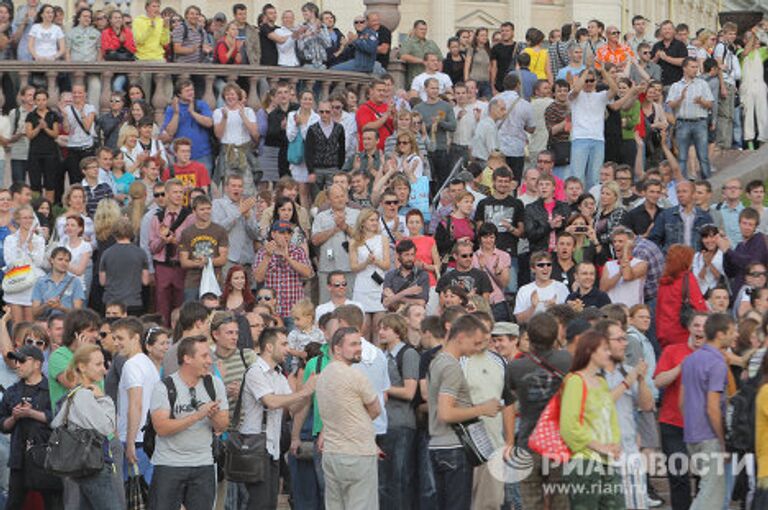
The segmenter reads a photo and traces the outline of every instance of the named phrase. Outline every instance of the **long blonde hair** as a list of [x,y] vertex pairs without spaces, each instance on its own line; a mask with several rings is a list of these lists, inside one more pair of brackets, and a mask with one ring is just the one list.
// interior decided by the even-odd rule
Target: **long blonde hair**
[[94,214],[94,229],[97,240],[102,241],[106,241],[112,233],[112,228],[116,222],[122,215],[119,205],[114,199],[102,199],[98,204],[97,208]]
[[78,384],[82,383],[82,375],[78,367],[81,364],[87,364],[90,360],[91,356],[96,352],[100,352],[101,348],[95,344],[86,344],[79,347],[75,352],[66,370],[65,375],[66,380]]
[[134,234],[138,236],[140,229],[142,219],[146,211],[146,200],[147,190],[145,184],[141,181],[133,181],[129,188],[129,194],[131,201],[127,207],[127,214],[133,228]]
[[139,135],[138,129],[134,126],[126,125],[120,134],[117,142],[117,146],[121,148],[124,146],[129,136],[134,136],[138,137]]
[[375,215],[378,217],[380,216],[378,211],[370,208],[366,208],[361,211],[358,217],[355,225],[353,231],[352,238],[356,245],[362,245],[365,241],[365,235],[364,226],[367,221],[371,216]]

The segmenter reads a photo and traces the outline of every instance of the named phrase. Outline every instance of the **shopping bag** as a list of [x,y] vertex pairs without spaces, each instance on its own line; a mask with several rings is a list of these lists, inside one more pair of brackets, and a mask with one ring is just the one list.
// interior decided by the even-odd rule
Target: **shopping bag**
[[132,467],[132,472],[125,483],[126,506],[127,510],[146,510],[148,498],[148,486],[142,475],[138,472],[138,467],[134,464]]
[[213,266],[212,259],[209,257],[205,266],[203,269],[201,279],[199,291],[199,297],[209,293],[216,295],[218,298],[222,294]]

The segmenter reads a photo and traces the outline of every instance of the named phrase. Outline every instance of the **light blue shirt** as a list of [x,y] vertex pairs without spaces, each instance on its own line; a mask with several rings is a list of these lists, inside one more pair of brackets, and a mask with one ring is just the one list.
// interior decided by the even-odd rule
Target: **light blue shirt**
[[385,405],[384,394],[391,386],[389,375],[387,359],[382,351],[366,340],[362,338],[362,349],[361,362],[351,366],[360,371],[369,381],[374,390],[378,396],[381,409],[381,413],[373,422],[373,424],[376,435],[382,435],[387,432],[388,422]]
[[75,300],[84,301],[84,293],[82,284],[79,278],[67,272],[67,275],[58,283],[54,282],[49,273],[38,280],[33,289],[31,298],[32,302],[37,302],[44,303],[50,299],[59,298],[62,306],[69,309],[73,309]]
[[716,209],[721,213],[723,228],[733,247],[743,240],[743,238],[739,226],[739,216],[744,207],[744,206],[740,201],[735,208],[730,207],[726,202],[722,202]]

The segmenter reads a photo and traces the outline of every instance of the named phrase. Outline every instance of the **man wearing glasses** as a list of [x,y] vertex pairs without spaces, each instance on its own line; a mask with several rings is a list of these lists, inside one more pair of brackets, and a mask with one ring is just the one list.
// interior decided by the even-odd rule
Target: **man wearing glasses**
[[[651,60],[651,44],[644,42],[637,45],[637,54],[638,60],[632,67],[630,71],[630,79],[637,84],[645,79],[649,79],[653,81],[661,81],[661,67],[656,63]],[[642,76],[644,72],[646,76]]]
[[328,293],[330,297],[330,300],[317,306],[315,313],[315,317],[316,323],[324,314],[333,312],[338,307],[346,305],[352,305],[356,306],[363,312],[362,305],[347,298],[346,290],[347,292],[348,283],[344,272],[340,271],[333,271],[328,274],[326,281]]
[[595,60],[595,68],[600,69],[604,63],[611,63],[615,65],[619,68],[622,75],[628,74],[626,68],[629,63],[636,58],[635,54],[629,46],[621,43],[621,34],[618,28],[610,25],[607,29],[607,43],[597,49]]
[[355,50],[353,59],[336,65],[331,68],[332,70],[343,71],[352,71],[364,73],[371,73],[376,62],[378,45],[378,35],[372,28],[368,27],[366,19],[362,16],[358,16],[354,20],[355,31],[347,34],[347,44]]
[[492,290],[492,285],[490,280],[486,273],[482,270],[472,266],[472,259],[474,251],[472,242],[465,238],[457,241],[452,250],[456,265],[454,269],[444,274],[438,281],[436,287],[436,292],[440,295],[447,287],[456,286],[462,287],[469,295],[478,295],[483,297],[485,301],[488,301]]
[[318,106],[318,113],[320,117],[320,121],[310,126],[307,131],[305,143],[305,160],[310,176],[321,191],[330,183],[332,176],[344,166],[346,151],[346,138],[343,126],[333,120],[331,103],[327,101],[321,101]]
[[531,259],[531,269],[534,275],[534,281],[520,288],[517,293],[514,312],[517,323],[525,323],[534,315],[539,312],[543,312],[553,305],[565,303],[569,293],[568,287],[561,282],[553,280],[551,276],[553,263],[551,253],[544,251],[540,251],[532,254]]

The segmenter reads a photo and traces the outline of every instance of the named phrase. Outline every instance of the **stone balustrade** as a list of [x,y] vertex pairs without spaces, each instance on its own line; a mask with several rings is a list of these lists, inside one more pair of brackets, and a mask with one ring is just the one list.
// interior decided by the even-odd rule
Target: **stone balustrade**
[[[57,104],[59,97],[57,78],[64,73],[69,74],[72,84],[84,84],[88,75],[100,76],[101,88],[99,111],[108,111],[112,88],[112,78],[119,74],[127,75],[129,83],[147,82],[147,75],[151,76],[153,87],[150,103],[154,109],[156,121],[161,124],[165,107],[172,101],[170,82],[172,75],[180,78],[203,77],[205,85],[202,99],[213,108],[216,101],[213,85],[215,80],[220,77],[228,81],[247,79],[250,85],[247,104],[252,107],[260,106],[259,83],[264,79],[272,88],[280,79],[295,84],[301,81],[305,89],[320,90],[320,99],[327,98],[335,89],[353,87],[361,98],[372,77],[367,74],[298,68],[234,65],[125,62],[100,62],[90,63],[2,61],[0,68],[0,79],[4,73],[18,74],[19,88],[29,83],[32,73],[44,75],[47,81],[47,88],[50,95],[49,105]],[[5,99],[0,89],[0,106],[4,105]]]

